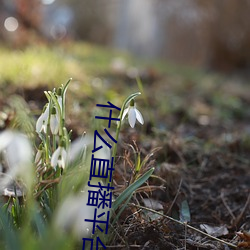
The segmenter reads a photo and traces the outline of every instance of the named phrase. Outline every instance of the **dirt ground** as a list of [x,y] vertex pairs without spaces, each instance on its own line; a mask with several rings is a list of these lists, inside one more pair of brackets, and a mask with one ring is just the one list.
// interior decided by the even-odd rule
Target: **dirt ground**
[[[250,231],[250,106],[249,83],[234,83],[226,77],[222,83],[212,83],[211,78],[205,79],[201,83],[197,80],[181,80],[175,76],[167,76],[145,80],[146,84],[144,88],[148,107],[148,116],[146,108],[142,109],[146,114],[144,127],[136,126],[135,130],[127,128],[122,130],[119,145],[119,151],[114,178],[117,196],[135,176],[134,155],[132,148],[141,153],[141,159],[154,152],[143,168],[142,173],[152,166],[156,167],[154,174],[145,186],[139,189],[128,204],[114,227],[114,236],[107,249],[141,249],[145,250],[186,249],[194,250],[213,249],[235,249],[230,243],[242,249],[250,247],[250,235],[244,235],[240,238],[236,232]],[[32,110],[41,107],[44,102],[42,88],[34,89],[15,89],[10,91],[21,94],[26,100]],[[79,132],[80,114],[72,114],[70,126]],[[194,227],[225,242],[213,239],[189,227]],[[159,215],[138,206],[143,206],[158,211]],[[169,216],[184,223],[183,225],[161,215]],[[102,76],[110,81],[115,78],[113,76]],[[138,107],[144,107],[143,102],[139,100]],[[127,80],[123,78],[125,86]],[[115,87],[119,90],[124,87]]]
[[[155,167],[154,177],[149,180],[148,187],[136,194],[130,204],[121,217],[120,224],[116,229],[116,235],[113,245],[118,249],[148,249],[152,250],[161,249],[235,249],[230,243],[242,249],[249,247],[249,234],[239,237],[236,232],[250,232],[250,159],[249,155],[250,147],[250,129],[249,125],[250,117],[249,113],[250,97],[246,93],[250,86],[246,83],[233,83],[227,79],[223,79],[223,85],[218,86],[214,85],[208,90],[206,85],[200,86],[194,82],[183,83],[178,86],[165,78],[147,86],[147,92],[150,105],[156,117],[156,125],[148,122],[145,136],[138,136],[138,131],[127,130],[123,132],[122,149],[120,153],[123,157],[118,162],[119,169],[115,179],[118,183],[122,183],[120,176],[126,176],[125,180],[129,181],[134,172],[133,165],[130,161],[133,154],[129,146],[138,147],[140,152],[146,156],[159,147],[146,168],[151,166]],[[224,241],[224,243],[200,233],[184,225],[179,224],[165,217],[153,213],[132,204],[142,205],[181,221],[188,220],[187,224],[206,233]],[[164,109],[162,102],[169,105],[176,95],[181,99],[180,105],[165,116],[160,109]],[[241,103],[237,108],[231,101]],[[123,172],[127,166],[127,172]],[[214,100],[215,96],[218,100]]]

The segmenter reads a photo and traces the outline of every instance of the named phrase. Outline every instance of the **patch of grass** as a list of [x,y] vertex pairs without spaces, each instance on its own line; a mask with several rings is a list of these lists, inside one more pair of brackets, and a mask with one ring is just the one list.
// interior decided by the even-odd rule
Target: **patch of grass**
[[20,50],[11,50],[0,46],[1,59],[0,66],[0,79],[1,83],[8,83],[25,86],[30,85],[35,85],[47,83],[53,83],[57,80],[61,81],[67,77],[67,64],[61,57],[59,53],[45,47],[41,46],[37,47],[30,47],[22,51]]
[[88,74],[94,76],[102,74],[105,74],[110,71],[110,67],[112,60],[116,57],[120,57],[128,63],[132,62],[131,61],[131,57],[127,54],[120,51],[117,51],[99,46],[85,43],[75,43],[71,44],[64,44],[63,46],[64,52],[68,54],[72,59],[78,61],[80,64]]
[[76,80],[85,81],[87,76],[93,73],[107,71],[114,54],[110,53],[108,50],[82,43],[76,43],[57,47],[53,46],[49,47],[41,45],[28,47],[22,50],[15,50],[0,46],[0,53],[1,57],[0,66],[0,83],[9,83],[26,86],[29,85],[37,85],[44,84],[55,85],[59,82],[63,82],[70,77]]
[[155,67],[160,73],[166,73],[172,75],[180,74],[186,78],[195,79],[202,77],[203,75],[201,70],[190,67],[183,66],[181,67],[171,63],[149,59],[139,59],[121,51],[81,42],[69,42],[57,46],[33,45],[21,50],[17,50],[9,48],[3,45],[0,45],[0,53],[1,57],[0,66],[0,84],[4,82],[22,85],[49,84],[52,86],[59,82],[63,82],[70,77],[76,80],[83,81],[89,80],[86,78],[106,74],[111,73],[111,64],[114,58],[120,57],[123,60],[127,67],[145,68],[149,66]]

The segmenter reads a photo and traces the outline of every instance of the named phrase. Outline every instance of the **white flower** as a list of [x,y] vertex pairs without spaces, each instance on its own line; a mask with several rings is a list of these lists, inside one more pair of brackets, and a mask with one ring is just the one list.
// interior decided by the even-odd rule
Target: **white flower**
[[59,129],[59,120],[58,113],[55,107],[53,107],[52,110],[50,118],[50,129],[52,134],[55,135],[58,133]]
[[59,146],[54,152],[51,158],[51,166],[54,168],[56,168],[57,164],[60,168],[64,169],[66,164],[67,157],[67,153],[64,147],[60,145]]
[[92,217],[94,217],[94,208],[86,205],[88,200],[88,194],[86,191],[81,195],[70,195],[65,199],[63,201],[56,214],[55,223],[56,229],[59,229],[59,231],[66,233],[72,232],[77,238],[86,236],[91,237],[92,227],[94,226],[84,220]]
[[45,134],[47,131],[47,127],[49,116],[49,106],[48,103],[45,109],[41,115],[38,119],[36,125],[36,132],[39,133],[43,131]]
[[90,136],[84,134],[83,136],[78,138],[71,143],[68,150],[68,157],[67,159],[69,164],[71,164],[76,161],[80,159],[85,159],[86,155],[87,147],[91,145],[93,142],[94,138],[93,138]]
[[142,116],[142,115],[138,109],[136,109],[134,102],[134,100],[131,100],[130,105],[129,107],[125,109],[123,113],[122,120],[124,119],[127,114],[128,114],[128,120],[131,127],[134,128],[136,122],[136,118],[141,124],[144,124],[144,120]]
[[0,133],[0,152],[2,152],[4,158],[7,165],[7,172],[4,179],[1,179],[1,185],[0,189],[5,186],[9,184],[14,179],[18,177],[18,176],[22,178],[27,186],[29,186],[33,179],[32,174],[33,174],[32,169],[32,155],[33,157],[32,148],[30,142],[27,137],[23,134],[15,132],[8,130]]
[[57,100],[61,110],[62,112],[62,97],[63,96],[59,95],[57,96]]
[[[79,194],[69,194],[62,202],[58,207],[55,214],[54,220],[54,224],[56,228],[59,232],[72,233],[76,238],[89,237],[89,239],[92,235],[93,223],[85,220],[86,219],[90,219],[94,218],[95,207],[87,205],[89,197],[88,195],[88,191],[98,191],[101,189],[98,187],[94,187],[84,186]],[[111,210],[107,206],[98,208],[98,214],[105,213],[105,215],[100,219],[105,220],[107,217],[107,212]],[[93,181],[91,184],[98,186],[98,182]],[[100,181],[101,185],[105,185],[105,184]]]
[[61,87],[59,88],[58,88],[56,96],[58,103],[60,107],[60,111],[62,112],[62,107],[63,103],[62,105],[63,101],[62,92],[62,87]]

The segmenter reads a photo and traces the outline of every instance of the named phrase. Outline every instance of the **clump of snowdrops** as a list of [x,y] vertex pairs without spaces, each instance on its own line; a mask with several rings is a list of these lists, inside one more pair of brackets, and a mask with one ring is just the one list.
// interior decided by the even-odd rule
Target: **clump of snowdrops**
[[[0,199],[0,249],[20,250],[47,249],[80,249],[82,237],[96,237],[91,235],[92,227],[85,219],[93,217],[94,209],[86,205],[88,190],[96,190],[87,186],[91,159],[91,151],[93,147],[93,135],[86,133],[72,142],[71,137],[72,131],[68,131],[65,125],[66,107],[66,93],[70,83],[70,79],[66,84],[50,91],[45,91],[47,102],[44,107],[42,113],[37,120],[34,131],[25,134],[12,130],[6,130],[0,133],[0,168],[1,172],[0,191],[3,197],[9,197],[7,201]],[[155,169],[151,168],[146,173],[136,176],[135,181],[125,189],[118,197],[114,197],[111,211],[114,215],[112,219],[115,222],[137,188],[141,186],[150,176]],[[122,121],[127,115],[130,126],[134,127],[137,119],[142,125],[144,121],[142,115],[135,105],[135,98],[141,93],[133,93],[125,100],[118,115],[121,119],[117,124],[115,138],[118,142]],[[104,148],[98,156],[100,158],[116,157],[117,144],[113,144],[112,151],[102,143]],[[141,164],[137,165],[139,171]]]

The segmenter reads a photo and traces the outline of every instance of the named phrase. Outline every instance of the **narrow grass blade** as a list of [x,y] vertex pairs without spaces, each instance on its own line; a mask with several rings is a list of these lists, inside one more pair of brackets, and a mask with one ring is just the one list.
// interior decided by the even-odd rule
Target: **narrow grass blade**
[[2,230],[4,235],[6,246],[6,250],[13,250],[13,249],[17,250],[21,250],[20,243],[16,233],[15,232],[13,227],[12,229],[8,221],[7,214],[3,212],[2,208],[0,208],[0,233]]

